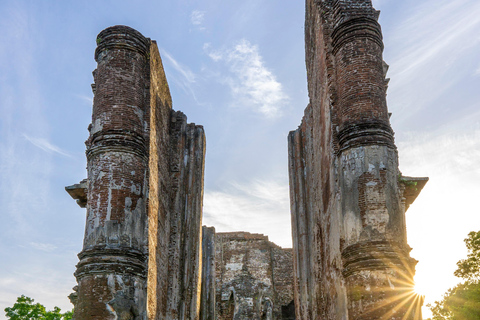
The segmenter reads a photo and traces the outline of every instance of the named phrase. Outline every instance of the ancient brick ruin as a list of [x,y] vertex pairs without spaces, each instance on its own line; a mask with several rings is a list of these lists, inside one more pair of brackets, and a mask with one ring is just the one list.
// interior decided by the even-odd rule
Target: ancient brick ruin
[[199,313],[201,264],[201,227],[205,141],[203,127],[186,123],[186,115],[172,110],[172,102],[156,43],[130,28],[123,26],[115,26],[104,30],[98,35],[95,56],[98,65],[94,73],[94,97],[92,123],[89,128],[90,134],[86,144],[88,179],[66,189],[88,210],[83,250],[75,273],[78,283],[77,291],[72,297],[75,303],[75,319],[196,319]]
[[259,319],[298,320],[339,319],[421,319],[422,299],[413,293],[413,278],[416,261],[410,257],[406,236],[405,212],[418,195],[428,179],[402,176],[398,168],[398,158],[386,104],[387,66],[382,58],[383,46],[381,30],[377,21],[379,13],[373,8],[370,0],[307,0],[305,30],[307,75],[310,101],[300,127],[289,134],[289,167],[293,249],[283,249],[269,241],[267,236],[245,232],[217,233],[213,227],[202,227],[203,182],[205,151],[205,135],[202,127],[187,123],[185,114],[172,110],[172,101],[156,43],[130,27],[116,26],[105,29],[98,35],[95,56],[93,115],[86,144],[88,178],[66,189],[81,207],[88,208],[84,242],[75,274],[78,284],[70,298],[75,307],[74,320],[99,319],[236,320]]
[[104,30],[98,35],[95,56],[98,65],[94,73],[94,97],[92,121],[86,146],[88,178],[66,189],[81,207],[87,207],[87,218],[83,250],[75,274],[78,284],[70,298],[75,306],[74,318],[78,320],[95,319],[247,319],[291,319],[285,315],[292,314],[293,296],[293,265],[291,249],[283,249],[268,241],[267,236],[244,233],[215,233],[214,228],[202,227],[203,180],[205,149],[205,135],[202,127],[187,123],[185,114],[173,110],[169,90],[156,43],[145,37],[135,30],[124,26],[114,26]]
[[305,31],[308,88],[310,101],[300,127],[289,134],[289,165],[294,261],[296,319],[420,319],[422,299],[413,293],[413,278],[416,261],[409,256],[410,250],[406,238],[405,211],[414,200],[428,179],[403,177],[398,168],[398,158],[386,104],[386,92],[388,81],[385,77],[388,67],[382,59],[383,46],[381,30],[377,20],[380,13],[373,8],[370,0],[307,0]]
[[295,317],[293,298],[293,268],[292,249],[284,249],[269,241],[267,236],[245,232],[216,233],[214,228],[203,227],[203,247],[201,319],[210,320],[249,319],[267,319],[290,320]]
[[268,240],[268,237],[260,234],[252,234],[245,232],[238,232],[234,233],[217,233],[215,240],[216,268],[217,320],[236,319],[288,319],[288,305],[293,302],[293,263],[291,249],[283,249]]

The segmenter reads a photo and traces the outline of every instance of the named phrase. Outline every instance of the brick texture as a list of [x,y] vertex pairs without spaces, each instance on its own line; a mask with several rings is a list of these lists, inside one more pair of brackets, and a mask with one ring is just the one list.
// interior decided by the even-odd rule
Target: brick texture
[[[409,256],[410,249],[406,240],[405,211],[405,185],[398,167],[398,159],[386,103],[386,92],[388,81],[385,77],[388,67],[382,59],[383,44],[380,26],[377,21],[379,13],[373,8],[370,0],[307,0],[305,29],[307,77],[310,101],[300,126],[289,134],[289,167],[293,241],[294,275],[294,293],[297,319],[421,319],[420,307],[423,300],[413,293],[413,278],[416,261]],[[426,182],[427,178],[411,178]]]
[[[66,188],[77,195],[86,196],[87,219],[84,243],[75,274],[78,282],[76,293],[71,296],[75,306],[74,318],[78,320],[99,319],[199,319],[201,263],[201,226],[205,145],[205,135],[202,127],[187,123],[184,113],[173,111],[169,89],[156,43],[145,37],[135,30],[124,26],[114,26],[104,30],[98,35],[95,56],[97,68],[94,72],[94,99],[90,135],[86,143],[88,179],[80,184]],[[74,190],[86,185],[86,191],[80,192]]]
[[236,319],[240,320],[261,319],[292,319],[293,313],[289,305],[293,303],[293,271],[292,250],[282,248],[269,241],[267,236],[245,232],[233,232],[231,233],[216,233],[215,238],[215,268],[216,320],[223,320]]

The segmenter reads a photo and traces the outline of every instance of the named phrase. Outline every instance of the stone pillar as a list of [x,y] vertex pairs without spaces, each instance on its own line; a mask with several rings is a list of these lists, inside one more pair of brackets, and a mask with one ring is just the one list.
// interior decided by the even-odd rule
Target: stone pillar
[[[405,201],[410,203],[403,181],[410,185],[422,180],[422,188],[427,179],[402,177],[398,167],[398,158],[386,103],[387,80],[385,76],[387,67],[382,58],[383,46],[381,28],[377,21],[379,12],[374,9],[370,0],[307,0],[305,31],[308,84],[310,101],[300,127],[289,134],[289,160],[295,276],[295,290],[296,314],[298,319],[417,319],[420,300],[413,291],[413,278],[416,261],[409,256],[410,248],[406,242]],[[416,188],[411,201],[418,195],[420,188]]]
[[405,308],[400,307],[407,304],[409,291],[413,295],[413,277],[415,261],[409,257],[409,248],[406,242],[406,229],[403,209],[401,205],[402,191],[399,185],[398,157],[393,138],[393,131],[390,126],[385,94],[387,82],[384,75],[383,48],[381,29],[376,19],[378,15],[371,5],[370,1],[340,1],[336,2],[335,25],[332,35],[332,50],[336,67],[337,117],[339,156],[341,165],[342,215],[346,232],[342,250],[344,268],[343,273],[347,286],[349,319],[365,319],[380,318],[389,314],[388,319],[406,319]]
[[[349,19],[340,23],[334,30],[332,34],[332,50],[336,68],[337,108],[336,113],[338,121],[338,138],[341,150],[360,145],[386,145],[394,149],[393,132],[390,126],[385,94],[386,90],[386,82],[383,69],[384,63],[382,58],[383,46],[381,28],[376,20],[373,8],[365,14],[358,16],[353,16]],[[346,3],[342,9],[338,8],[338,13],[344,20]]]
[[98,35],[95,56],[98,65],[94,73],[95,82],[92,86],[95,95],[90,135],[86,143],[88,179],[65,188],[79,205],[88,209],[84,245],[75,275],[79,284],[71,298],[75,305],[75,319],[198,319],[200,310],[203,185],[205,150],[205,134],[202,126],[187,123],[187,117],[180,111],[173,111],[169,88],[156,42],[144,37],[138,32],[126,26],[114,26],[104,30]]
[[170,134],[171,148],[170,170],[172,179],[172,209],[170,218],[169,259],[167,303],[167,319],[199,319],[201,295],[202,253],[202,219],[205,142],[203,127],[192,124],[187,124],[187,117],[182,112],[173,112]]
[[215,247],[215,228],[203,226],[202,231],[202,283],[200,316],[200,320],[217,320],[215,307],[216,303],[216,275],[215,268],[216,270]]
[[147,252],[148,241],[146,234],[147,215],[146,211],[148,148],[148,105],[146,101],[149,78],[148,73],[149,66],[147,56],[150,41],[133,29],[122,26],[116,26],[104,30],[98,35],[95,56],[98,66],[94,72],[95,88],[92,123],[89,128],[90,136],[87,141],[87,168],[88,172],[87,201],[87,217],[84,243],[75,275],[78,282],[78,302],[75,307],[75,319],[144,319],[146,302]]

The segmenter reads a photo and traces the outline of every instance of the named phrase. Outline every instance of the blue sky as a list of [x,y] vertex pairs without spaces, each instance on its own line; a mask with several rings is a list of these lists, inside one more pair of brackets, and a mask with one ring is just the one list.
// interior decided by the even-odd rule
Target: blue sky
[[[118,24],[128,25],[158,42],[175,108],[186,113],[190,122],[204,125],[207,137],[204,210],[204,224],[215,226],[218,231],[242,230],[267,234],[271,240],[285,247],[291,246],[287,165],[287,133],[299,125],[308,100],[304,59],[304,2],[291,0],[199,1],[74,1],[21,1],[5,0],[0,2],[1,21],[0,50],[0,200],[2,204],[0,240],[0,310],[12,305],[17,295],[26,294],[52,309],[55,304],[64,309],[71,309],[67,297],[75,283],[74,272],[84,233],[85,213],[64,191],[64,187],[78,182],[86,177],[85,141],[88,135],[87,127],[91,119],[93,57],[97,34],[106,27]],[[463,240],[469,231],[480,230],[480,216],[477,201],[480,189],[480,6],[478,0],[376,0],[373,5],[382,11],[380,21],[384,33],[385,51],[384,58],[391,67],[387,76],[391,78],[387,98],[400,158],[400,168],[405,175],[430,176],[430,181],[407,213],[407,229],[413,257],[419,260],[416,278],[430,301],[440,298],[441,294],[459,280],[452,275],[457,261],[466,255]]]

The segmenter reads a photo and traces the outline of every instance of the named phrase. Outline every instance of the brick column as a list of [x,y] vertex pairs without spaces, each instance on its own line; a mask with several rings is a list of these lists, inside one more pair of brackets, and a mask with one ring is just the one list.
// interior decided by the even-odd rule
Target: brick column
[[[289,167],[294,259],[296,317],[303,320],[318,319],[418,319],[422,300],[412,292],[415,260],[409,257],[410,248],[406,240],[405,210],[416,197],[428,178],[402,177],[398,168],[398,158],[386,103],[387,82],[385,78],[387,67],[382,58],[383,46],[381,28],[377,21],[380,13],[373,8],[371,0],[307,0],[305,29],[307,74],[310,102],[306,109],[301,125],[289,134]],[[419,185],[406,191],[403,184]]]
[[148,132],[149,110],[148,103],[149,67],[148,56],[150,40],[131,28],[123,26],[114,26],[104,30],[98,35],[95,56],[98,65],[94,73],[94,88],[95,92],[92,121],[87,147],[88,192],[86,229],[83,248],[75,275],[78,282],[78,301],[75,307],[75,319],[145,319],[147,262],[147,250],[148,240],[146,236],[147,218],[146,205],[148,182]]
[[337,101],[338,136],[341,150],[354,146],[363,145],[387,145],[394,148],[393,131],[390,126],[385,94],[386,90],[386,81],[384,76],[382,55],[383,47],[381,28],[377,21],[371,17],[360,16],[347,20],[336,27],[332,34],[333,53],[335,58],[338,102]]
[[408,256],[410,249],[406,242],[405,212],[401,202],[403,192],[399,185],[398,157],[393,137],[393,131],[390,126],[385,94],[387,82],[384,70],[382,32],[377,20],[379,13],[372,8],[370,0],[336,1],[333,6],[334,26],[332,34],[332,48],[336,69],[336,79],[337,99],[336,103],[337,135],[341,168],[342,214],[346,234],[342,247],[343,275],[347,286],[348,315],[349,319],[414,319],[415,313],[409,310],[415,297],[413,293],[413,278],[416,261]]

